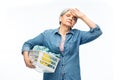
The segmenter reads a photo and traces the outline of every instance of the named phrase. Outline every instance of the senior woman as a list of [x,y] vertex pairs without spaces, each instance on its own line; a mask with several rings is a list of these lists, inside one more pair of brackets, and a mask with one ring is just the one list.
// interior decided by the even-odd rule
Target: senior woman
[[[71,9],[66,9],[62,11],[59,18],[59,22],[60,26],[56,29],[52,29],[46,30],[39,35],[25,42],[22,47],[22,53],[24,57],[24,59],[26,66],[30,68],[34,68],[31,61],[28,56],[28,51],[30,50],[36,45],[44,46],[50,49],[50,51],[56,53],[56,54],[60,54],[60,62],[59,62],[55,72],[53,73],[44,73],[43,78],[43,80],[81,80],[80,70],[79,53],[80,55],[79,46],[81,45],[89,42],[94,40],[99,37],[102,33],[102,32],[99,26],[90,19],[82,12],[76,8],[69,8]],[[73,29],[73,27],[77,22],[78,19],[80,19],[87,24],[90,29],[89,31],[82,31],[77,29]]]

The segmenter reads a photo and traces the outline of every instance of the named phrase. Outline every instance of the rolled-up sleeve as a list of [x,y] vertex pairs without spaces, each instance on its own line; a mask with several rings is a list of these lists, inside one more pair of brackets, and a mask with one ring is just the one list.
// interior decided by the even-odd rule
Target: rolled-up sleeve
[[99,26],[98,27],[97,23],[95,28],[92,28],[88,31],[81,31],[80,34],[81,38],[80,36],[80,44],[84,44],[93,40],[99,37],[102,33],[102,32]]
[[44,37],[44,35],[43,37],[44,33],[41,33],[41,34],[32,39],[29,40],[24,43],[22,47],[22,54],[24,50],[25,51],[28,51],[32,49],[35,45],[42,45],[44,40],[43,41]]

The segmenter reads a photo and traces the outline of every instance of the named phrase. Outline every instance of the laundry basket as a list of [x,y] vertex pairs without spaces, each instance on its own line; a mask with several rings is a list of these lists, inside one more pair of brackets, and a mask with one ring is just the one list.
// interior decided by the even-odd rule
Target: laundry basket
[[[59,61],[60,60],[58,56],[57,56],[53,53],[48,51],[48,49],[46,48],[45,47],[43,51],[43,49],[39,49],[39,51],[37,47],[36,51],[34,48],[33,50],[29,51],[29,56],[33,63],[32,64],[36,67],[35,70],[39,71],[37,72],[51,73],[55,72],[55,70]],[[47,50],[46,52],[45,50],[45,48]]]

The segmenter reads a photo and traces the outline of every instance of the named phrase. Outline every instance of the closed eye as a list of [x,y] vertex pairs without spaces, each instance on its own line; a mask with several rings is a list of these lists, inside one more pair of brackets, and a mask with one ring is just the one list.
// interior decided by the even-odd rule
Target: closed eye
[[68,14],[65,16],[69,17],[72,15]]

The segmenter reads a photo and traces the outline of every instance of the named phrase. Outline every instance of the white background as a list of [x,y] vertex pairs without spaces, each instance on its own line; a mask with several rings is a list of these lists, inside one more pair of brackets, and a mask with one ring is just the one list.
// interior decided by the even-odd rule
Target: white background
[[[118,49],[119,49],[119,38],[119,29],[116,27],[119,27],[118,23],[119,16],[118,5],[118,1],[114,0],[113,1],[105,0],[82,0],[84,1],[78,0],[42,0],[44,1],[38,0],[8,0],[2,0],[4,1],[0,1],[0,51],[1,49],[0,56],[0,80],[42,80],[42,73],[39,73],[32,69],[30,69],[25,66],[23,57],[21,54],[21,48],[24,42],[27,40],[36,36],[42,32],[46,29],[51,28],[58,28],[59,26],[58,21],[59,23],[59,15],[61,11],[65,8],[77,8],[84,12],[85,14],[100,26],[103,32],[103,35],[99,37],[99,38],[92,42],[81,46],[80,49],[80,58],[81,72],[82,80],[120,80],[120,62]],[[88,27],[80,20],[78,20],[78,23],[73,27],[84,30],[88,30]]]

